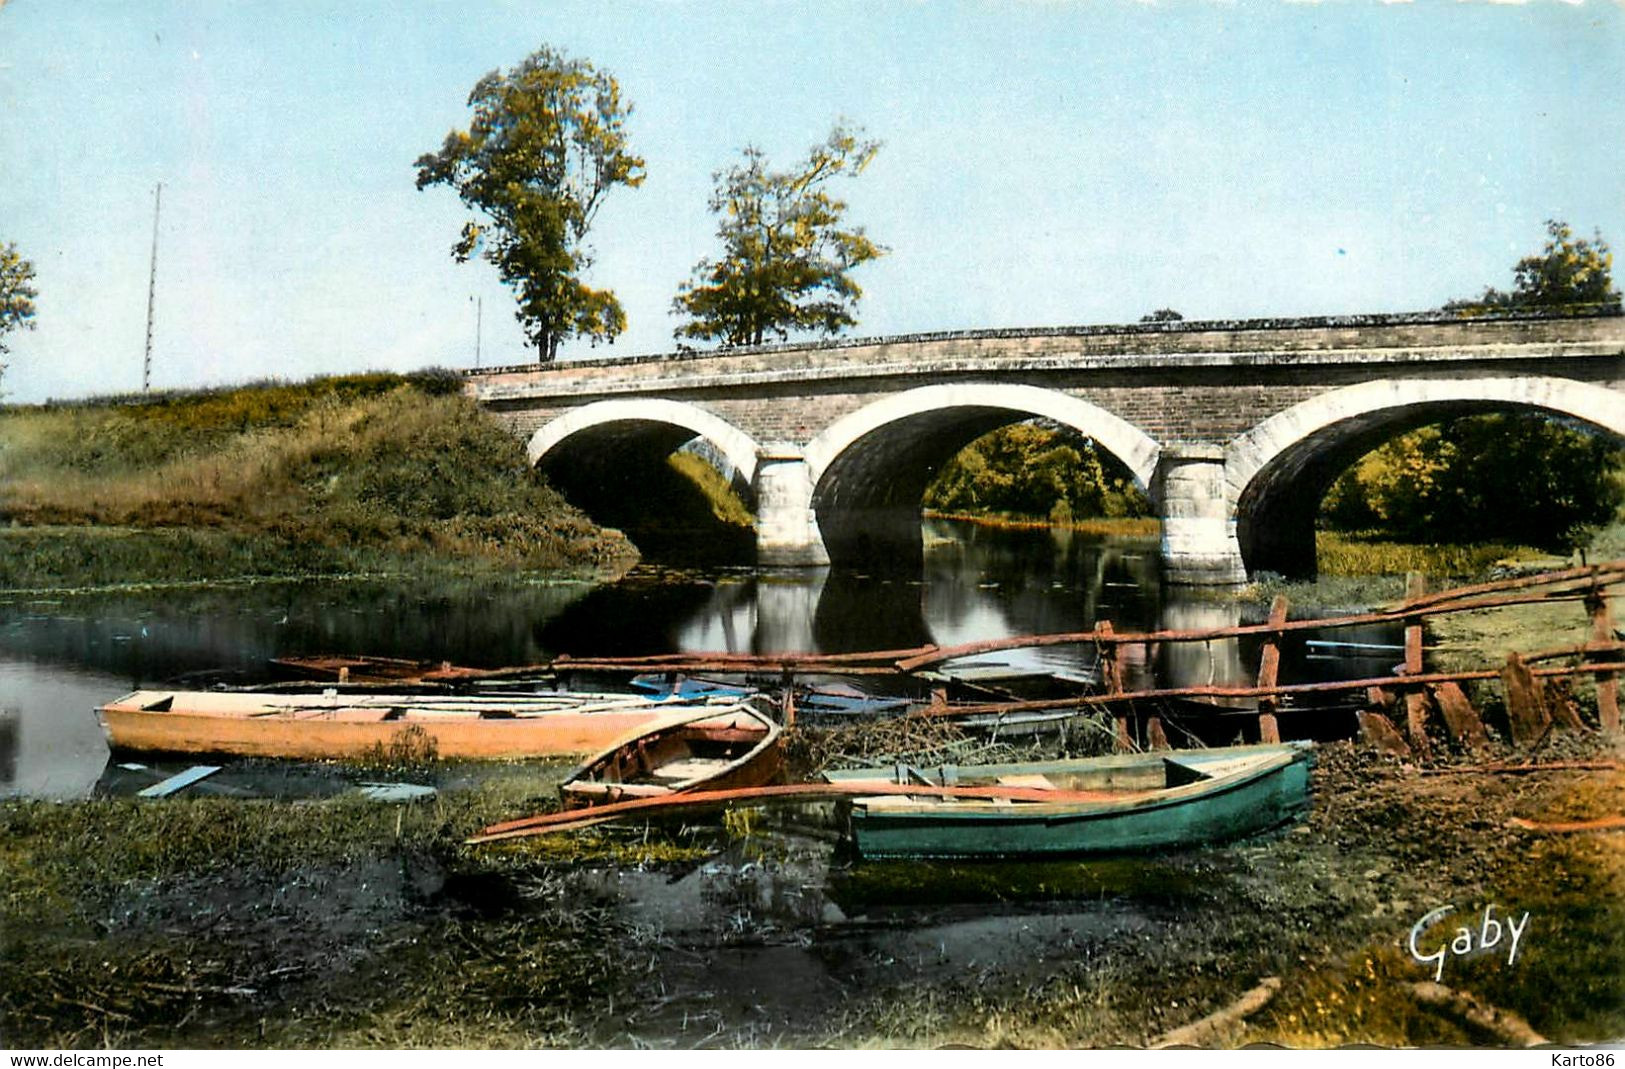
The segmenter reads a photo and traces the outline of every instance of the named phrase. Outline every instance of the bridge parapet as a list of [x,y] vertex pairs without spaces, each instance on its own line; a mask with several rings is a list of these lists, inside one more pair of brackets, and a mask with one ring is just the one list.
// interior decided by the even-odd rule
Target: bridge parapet
[[467,373],[467,390],[477,401],[498,407],[563,397],[582,399],[651,392],[731,390],[871,378],[970,377],[989,373],[1086,371],[1145,372],[1161,377],[1194,369],[1245,370],[1289,366],[1311,369],[1343,365],[1434,364],[1618,355],[1625,340],[1625,320],[1619,316],[1451,318],[1430,314],[1414,316],[1375,316],[954,332],[601,359],[510,366]]

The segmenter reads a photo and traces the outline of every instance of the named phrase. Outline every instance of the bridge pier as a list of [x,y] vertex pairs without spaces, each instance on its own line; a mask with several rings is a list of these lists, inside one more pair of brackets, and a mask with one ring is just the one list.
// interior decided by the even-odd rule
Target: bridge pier
[[757,563],[764,567],[821,567],[830,563],[812,505],[813,484],[810,469],[802,449],[790,443],[775,443],[758,450],[754,484],[757,506]]
[[1235,524],[1227,504],[1224,446],[1210,443],[1174,442],[1162,447],[1155,478],[1154,500],[1158,501],[1162,526],[1162,551],[1165,582],[1175,585],[1233,585],[1247,581]]

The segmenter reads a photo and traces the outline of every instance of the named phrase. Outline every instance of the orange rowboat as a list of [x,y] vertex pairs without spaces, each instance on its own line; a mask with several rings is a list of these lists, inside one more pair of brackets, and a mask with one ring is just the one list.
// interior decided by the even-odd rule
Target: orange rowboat
[[559,790],[565,808],[579,808],[635,798],[663,797],[697,790],[714,790],[763,786],[777,777],[781,768],[780,727],[766,715],[744,702],[721,713],[711,710],[692,711],[635,732],[590,759],[566,778]]
[[[106,704],[98,712],[113,750],[307,759],[356,759],[414,738],[431,741],[439,758],[502,759],[583,754],[599,751],[632,733],[669,719],[676,710],[706,708],[673,700],[659,701],[636,695],[569,693],[505,696],[318,694],[140,690]],[[734,706],[716,707],[720,716]]]

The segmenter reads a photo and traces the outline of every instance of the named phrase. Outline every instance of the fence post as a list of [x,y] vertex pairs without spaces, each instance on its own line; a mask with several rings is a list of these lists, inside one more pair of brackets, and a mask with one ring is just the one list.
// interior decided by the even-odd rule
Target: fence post
[[[1273,630],[1266,636],[1260,663],[1257,685],[1260,689],[1273,688],[1277,685],[1280,660],[1280,644],[1283,634],[1278,630]],[[1279,704],[1278,696],[1272,692],[1260,696],[1258,723],[1260,743],[1277,743],[1281,742],[1276,714]],[[1289,602],[1285,594],[1278,594],[1272,602],[1268,620],[1271,628],[1279,628],[1287,619]]]
[[[1595,680],[1595,687],[1599,718],[1603,731],[1616,735],[1622,729],[1618,699],[1618,682],[1614,673],[1597,673]],[[1613,623],[1608,599],[1601,587],[1594,587],[1587,595],[1586,604],[1591,616],[1593,642],[1613,644],[1615,640]]]
[[[1097,635],[1098,661],[1101,682],[1108,695],[1117,695],[1123,693],[1122,667],[1119,660],[1113,625],[1109,620],[1096,621],[1094,629]],[[1119,710],[1115,715],[1114,749],[1118,752],[1133,752],[1135,745],[1128,714]]]
[[[1428,700],[1425,690],[1419,687],[1406,688],[1404,696],[1407,732],[1418,754],[1425,757],[1429,751],[1426,727]],[[1423,634],[1423,616],[1407,616],[1404,633],[1404,674],[1412,676],[1422,674],[1424,667]],[[1407,575],[1406,602],[1421,598],[1426,592],[1426,576],[1420,572],[1412,572]]]

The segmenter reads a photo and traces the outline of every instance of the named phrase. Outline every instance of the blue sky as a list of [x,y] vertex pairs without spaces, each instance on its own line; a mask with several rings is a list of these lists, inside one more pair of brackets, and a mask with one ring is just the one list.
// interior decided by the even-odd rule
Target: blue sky
[[866,291],[855,334],[1124,322],[1165,306],[1196,319],[1412,311],[1511,282],[1511,264],[1541,245],[1548,216],[1625,245],[1625,4],[1617,0],[1512,3],[1238,0],[784,3],[645,2],[379,3],[10,0],[0,8],[0,241],[14,241],[38,269],[38,330],[11,334],[5,399],[26,402],[140,388],[155,183],[164,182],[152,382],[157,389],[365,369],[472,365],[479,305],[483,364],[528,360],[509,293],[485,263],[455,264],[448,253],[465,213],[449,189],[415,190],[413,161],[467,121],[466,94],[479,77],[549,44],[614,73],[635,108],[629,132],[649,171],[643,188],[615,191],[595,221],[593,282],[619,294],[630,328],[611,346],[567,343],[564,358],[671,351],[671,296],[698,260],[715,252],[710,176],[752,142],[786,165],[845,117],[885,143],[870,170],[845,187],[851,218],[892,251],[857,274]]

